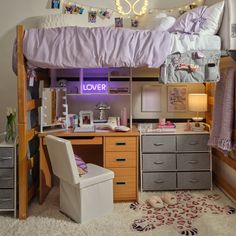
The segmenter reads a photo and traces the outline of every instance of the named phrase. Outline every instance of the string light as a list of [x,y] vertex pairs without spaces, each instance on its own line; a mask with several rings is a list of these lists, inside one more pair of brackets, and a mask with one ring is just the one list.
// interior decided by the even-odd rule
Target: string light
[[133,4],[132,9],[135,15],[136,15],[140,16],[146,13],[148,4],[148,0],[144,0],[144,4],[141,9],[140,12],[137,12],[135,9],[136,4],[141,0],[138,0]]
[[121,5],[120,0],[116,0],[116,5],[118,12],[122,15],[129,15],[130,14],[132,10],[132,6],[128,0],[124,0],[128,5],[129,6],[129,10],[126,12],[124,12],[123,7]]
[[[161,9],[159,8],[148,9],[149,1],[147,0],[143,0],[144,1],[143,5],[139,11],[136,10],[136,6],[141,0],[136,0],[133,5],[130,2],[130,0],[122,0],[123,4],[127,4],[127,10],[126,12],[121,4],[121,0],[115,0],[116,8],[116,10],[112,9],[107,9],[109,10],[113,13],[117,13],[124,16],[129,17],[133,14],[137,16],[140,16],[146,13],[150,14],[154,12],[159,12],[168,13],[174,14],[175,12],[179,13],[181,11],[186,11],[190,9],[190,5],[194,5],[198,6],[203,4],[203,0],[195,0],[186,4],[185,5],[172,8]],[[63,0],[63,3],[66,4],[73,5],[77,5],[83,8],[88,11],[93,9],[94,11],[98,11],[102,9],[101,7],[85,5],[83,4],[78,3],[82,1],[78,0]]]

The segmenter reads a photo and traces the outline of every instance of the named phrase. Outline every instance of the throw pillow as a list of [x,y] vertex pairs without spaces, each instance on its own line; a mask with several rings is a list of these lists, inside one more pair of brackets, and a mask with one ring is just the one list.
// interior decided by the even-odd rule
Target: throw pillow
[[224,1],[220,2],[208,7],[202,16],[206,19],[204,23],[203,23],[199,33],[202,34],[206,34],[213,35],[217,33],[220,27],[222,21],[224,6]]
[[83,160],[82,158],[77,155],[75,155],[74,154],[76,163],[79,173],[79,175],[82,175],[88,172],[88,169],[86,164]]
[[177,32],[182,33],[187,33],[191,34],[192,33],[199,32],[202,24],[205,20],[203,16],[203,15],[207,8],[207,6],[201,6],[196,8],[195,8],[185,13],[178,18],[173,26],[173,27],[170,28],[169,32],[173,33]]
[[174,17],[170,16],[168,16],[164,13],[159,13],[157,14],[147,14],[140,19],[140,27],[138,28],[149,30],[166,31],[173,26],[176,20]]

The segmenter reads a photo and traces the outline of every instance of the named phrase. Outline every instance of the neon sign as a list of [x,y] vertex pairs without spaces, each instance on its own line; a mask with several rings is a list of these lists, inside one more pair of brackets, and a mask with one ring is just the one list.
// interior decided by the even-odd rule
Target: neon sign
[[108,92],[108,90],[107,81],[97,82],[99,81],[83,81],[82,88],[82,93],[85,94],[107,94]]

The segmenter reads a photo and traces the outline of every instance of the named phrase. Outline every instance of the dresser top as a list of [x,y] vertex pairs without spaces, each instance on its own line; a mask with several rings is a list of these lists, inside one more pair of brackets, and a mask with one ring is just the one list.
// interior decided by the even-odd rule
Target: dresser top
[[175,123],[176,127],[175,129],[162,129],[156,128],[157,124],[155,123],[143,123],[138,125],[138,128],[142,135],[163,135],[182,134],[209,134],[209,130],[208,132],[209,127],[210,126],[205,123],[201,122],[200,123],[202,130],[198,131],[194,126],[194,122],[191,122],[191,130],[189,131],[186,130],[187,124],[188,123]]

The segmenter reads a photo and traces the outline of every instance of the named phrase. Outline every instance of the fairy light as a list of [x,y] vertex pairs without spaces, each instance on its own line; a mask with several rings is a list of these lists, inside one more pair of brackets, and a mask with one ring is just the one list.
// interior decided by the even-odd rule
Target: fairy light
[[[122,0],[122,4],[121,5],[121,0],[115,0],[116,8],[116,10],[112,9],[110,9],[113,13],[115,12],[121,15],[121,16],[125,16],[127,17],[133,15],[139,16],[143,15],[147,13],[149,14],[157,12],[161,12],[166,13],[170,12],[172,14],[184,10],[188,10],[190,9],[189,5],[198,5],[196,6],[202,5],[203,1],[204,0],[194,0],[188,4],[172,8],[167,9],[169,8],[164,9],[158,8],[148,9],[149,1],[150,0],[143,0],[144,1],[140,11],[136,10],[137,3],[138,4],[141,0],[137,0],[132,4],[131,5],[130,0]],[[91,6],[82,4],[79,4],[80,0],[63,0],[63,2],[68,4],[71,5],[75,4],[83,8],[87,11],[92,10],[97,11],[101,9],[100,7]],[[127,4],[127,10],[123,8],[123,4]]]
[[138,0],[133,4],[132,9],[135,15],[141,16],[142,15],[146,13],[148,4],[149,4],[148,0],[144,0],[144,4],[139,12],[138,13],[135,9],[136,4],[141,0]]
[[129,15],[130,14],[132,10],[132,6],[128,0],[124,0],[128,5],[129,6],[129,10],[126,12],[124,11],[122,6],[121,5],[120,0],[116,0],[116,5],[118,12],[122,15]]

